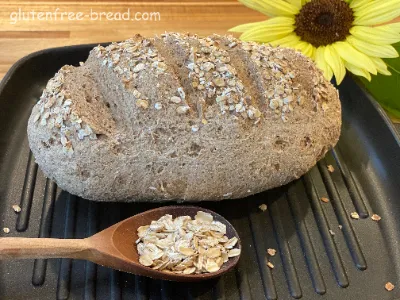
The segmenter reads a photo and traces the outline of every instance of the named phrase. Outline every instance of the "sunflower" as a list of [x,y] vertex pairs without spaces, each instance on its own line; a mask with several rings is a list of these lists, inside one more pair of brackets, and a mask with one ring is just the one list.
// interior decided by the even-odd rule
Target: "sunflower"
[[371,81],[371,74],[391,75],[386,64],[382,58],[394,58],[399,56],[395,48],[390,45],[400,41],[400,23],[395,23],[377,26],[390,21],[400,15],[400,0],[238,0],[245,5],[270,17],[265,21],[240,25],[229,30],[241,33],[240,39],[244,41],[254,41],[278,46],[295,48],[315,61],[328,80],[335,76],[337,84],[341,83],[346,73],[346,69],[354,74],[364,77]]

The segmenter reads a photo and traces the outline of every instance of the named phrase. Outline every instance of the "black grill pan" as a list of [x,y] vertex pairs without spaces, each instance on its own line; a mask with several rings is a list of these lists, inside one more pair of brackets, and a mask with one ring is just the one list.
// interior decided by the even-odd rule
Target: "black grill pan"
[[[351,78],[347,77],[339,89],[343,106],[343,130],[339,144],[305,176],[289,185],[248,198],[214,203],[200,203],[204,207],[214,210],[227,218],[236,228],[242,240],[243,252],[239,265],[235,270],[217,280],[193,284],[175,283],[153,280],[115,271],[83,261],[65,259],[12,261],[0,262],[0,300],[95,299],[253,299],[360,300],[379,300],[400,299],[400,144],[394,129],[382,111],[372,100]],[[84,61],[93,44],[44,50],[25,57],[13,66],[0,85],[0,228],[9,227],[12,231],[7,235],[1,231],[0,236],[34,237],[83,238],[136,213],[155,207],[158,204],[118,204],[89,202],[62,191],[42,174],[29,150],[26,135],[27,119],[34,104],[48,80],[64,64],[78,65],[79,61]],[[267,248],[278,249],[277,255],[269,259],[275,267],[271,269],[266,266]],[[397,286],[392,292],[385,291],[384,285],[389,281]],[[22,206],[22,213],[16,214],[12,209],[13,203]],[[381,222],[374,222],[370,217],[374,212],[382,217]],[[357,212],[361,217],[358,221],[350,218],[350,212]],[[269,209],[263,212],[257,207],[264,202]],[[332,174],[326,169],[330,164],[336,169]],[[320,197],[329,197],[330,203],[321,202]]]

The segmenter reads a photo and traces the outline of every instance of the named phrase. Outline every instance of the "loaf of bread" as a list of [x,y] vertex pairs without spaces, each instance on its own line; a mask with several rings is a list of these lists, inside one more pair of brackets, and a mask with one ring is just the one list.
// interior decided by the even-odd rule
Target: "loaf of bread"
[[193,35],[167,33],[158,37],[144,38],[138,35],[131,39],[105,47],[97,46],[91,51],[87,61],[77,66],[64,66],[48,83],[39,101],[34,107],[28,123],[29,144],[37,162],[45,175],[53,180],[64,190],[87,199],[99,201],[209,201],[244,197],[285,184],[303,175],[337,143],[341,126],[341,107],[337,91],[309,59],[294,50],[240,41],[230,36],[214,35],[204,38]]

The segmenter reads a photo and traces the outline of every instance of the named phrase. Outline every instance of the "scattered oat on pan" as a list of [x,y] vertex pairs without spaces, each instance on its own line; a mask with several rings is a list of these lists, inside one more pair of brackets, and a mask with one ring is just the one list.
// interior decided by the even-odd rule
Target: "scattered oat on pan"
[[12,207],[15,212],[17,213],[21,212],[21,207],[18,205],[13,205]]
[[358,220],[360,218],[358,213],[356,212],[352,212],[351,214],[351,218]]
[[261,204],[259,207],[259,209],[263,211],[263,212],[267,210],[267,205],[265,204]]
[[229,239],[226,235],[226,226],[222,223],[218,221],[214,221],[212,215],[199,210],[193,220],[190,216],[180,216],[174,219],[171,215],[165,215],[156,221],[152,221],[150,225],[142,226],[138,228],[138,234],[139,238],[136,242],[139,255],[139,262],[143,265],[159,271],[172,272],[178,274],[193,274],[217,272],[231,257],[235,257],[240,255],[241,250],[235,247],[238,241],[236,237]]
[[269,248],[268,247],[267,252],[270,256],[275,256],[276,252],[276,250],[271,248]]
[[371,219],[377,222],[378,222],[382,219],[381,218],[379,215],[375,214],[374,213],[371,217]]
[[274,267],[274,265],[269,261],[268,260],[267,265],[270,269],[273,269]]
[[333,166],[332,165],[328,165],[327,168],[330,173],[333,173],[335,170]]
[[392,291],[395,287],[391,282],[387,282],[385,285],[385,289],[388,291]]
[[325,197],[321,197],[320,200],[325,203],[328,203],[329,201],[329,199]]
[[329,230],[330,233],[333,237],[335,234],[333,230]]
[[4,229],[3,227],[3,232],[7,234],[10,233],[10,229],[6,227]]
[[341,231],[343,227],[342,225],[338,225],[338,227]]

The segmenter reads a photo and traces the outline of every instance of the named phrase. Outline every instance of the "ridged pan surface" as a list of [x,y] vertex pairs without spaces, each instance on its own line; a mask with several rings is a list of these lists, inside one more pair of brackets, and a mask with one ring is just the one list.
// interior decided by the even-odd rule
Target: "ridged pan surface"
[[[224,216],[235,226],[241,238],[243,249],[241,260],[235,270],[217,280],[193,284],[165,282],[118,272],[87,262],[67,259],[49,260],[27,260],[0,262],[0,300],[95,299],[245,299],[368,300],[391,300],[400,298],[400,143],[393,128],[382,112],[362,89],[351,78],[347,78],[339,89],[343,107],[343,129],[339,144],[305,176],[289,185],[245,199],[199,204]],[[156,204],[121,204],[89,202],[62,191],[42,174],[29,150],[26,134],[26,125],[31,109],[48,80],[64,64],[78,65],[79,61],[84,61],[93,45],[85,45],[45,50],[31,55],[21,60],[13,67],[0,84],[0,228],[10,227],[10,234],[0,232],[0,236],[76,238],[84,238],[136,213],[159,206]],[[397,287],[389,293],[384,286],[390,281]],[[277,249],[277,254],[270,258],[267,254],[267,248]],[[12,208],[15,203],[22,207],[22,213],[16,214]],[[370,219],[374,213],[383,217],[378,223]],[[351,212],[358,212],[360,220],[351,219]],[[264,213],[257,207],[265,203],[268,208]],[[266,265],[267,258],[274,266],[273,270]],[[326,168],[331,164],[335,170],[332,174]],[[330,198],[328,203],[321,202],[320,197]]]

